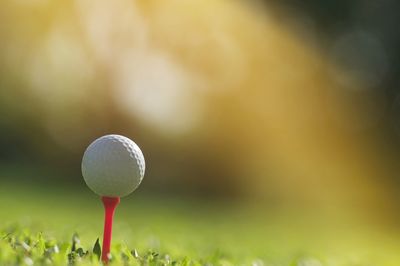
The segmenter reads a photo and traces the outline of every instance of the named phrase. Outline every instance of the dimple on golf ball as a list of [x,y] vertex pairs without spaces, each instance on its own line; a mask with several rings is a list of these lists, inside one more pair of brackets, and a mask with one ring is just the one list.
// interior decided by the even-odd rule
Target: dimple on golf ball
[[97,194],[101,196],[114,197],[122,197],[127,195],[134,191],[139,185],[144,177],[145,169],[145,162],[143,154],[139,147],[133,141],[126,137],[119,135],[107,135],[97,139],[88,146],[83,156],[82,163],[82,174],[85,181],[89,188]]

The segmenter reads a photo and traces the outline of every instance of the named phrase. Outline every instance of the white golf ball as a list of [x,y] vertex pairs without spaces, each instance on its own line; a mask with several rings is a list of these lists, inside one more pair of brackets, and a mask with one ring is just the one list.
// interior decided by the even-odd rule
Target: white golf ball
[[82,174],[85,181],[89,188],[97,194],[101,196],[116,197],[122,197],[127,195],[134,191],[139,185],[144,177],[145,167],[145,162],[144,157],[140,149],[133,141],[126,137],[118,135],[107,135],[97,139],[89,145],[83,156],[82,163]]

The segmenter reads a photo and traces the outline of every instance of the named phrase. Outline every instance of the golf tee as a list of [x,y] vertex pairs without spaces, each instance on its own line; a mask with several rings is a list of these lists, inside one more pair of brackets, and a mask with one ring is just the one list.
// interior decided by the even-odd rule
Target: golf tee
[[102,248],[102,262],[107,263],[109,259],[111,240],[112,230],[113,218],[116,207],[120,201],[120,197],[102,197],[102,201],[104,206],[105,212],[105,217],[104,230]]

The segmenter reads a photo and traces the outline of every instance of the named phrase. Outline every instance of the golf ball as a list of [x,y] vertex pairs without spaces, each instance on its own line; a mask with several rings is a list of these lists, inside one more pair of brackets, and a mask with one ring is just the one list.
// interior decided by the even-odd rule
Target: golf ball
[[97,139],[88,146],[83,156],[82,163],[82,174],[85,181],[89,188],[97,194],[101,196],[116,197],[122,197],[127,195],[134,191],[139,185],[144,177],[145,169],[145,162],[144,157],[140,149],[133,141],[126,137],[119,135],[107,135]]

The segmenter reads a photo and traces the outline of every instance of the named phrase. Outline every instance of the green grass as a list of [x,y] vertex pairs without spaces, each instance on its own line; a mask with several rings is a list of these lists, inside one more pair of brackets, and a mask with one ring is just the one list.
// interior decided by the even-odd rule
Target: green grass
[[[201,201],[173,198],[161,198],[146,196],[139,190],[132,195],[122,200],[116,211],[113,238],[111,265],[256,265],[319,266],[324,265],[363,266],[374,265],[387,266],[400,264],[400,243],[397,232],[387,233],[372,227],[363,225],[362,221],[351,221],[333,216],[322,218],[313,217],[312,212],[299,211],[282,212],[265,208],[262,203],[249,205],[236,202],[224,202],[209,200]],[[32,182],[24,185],[4,182],[0,187],[0,265],[100,265],[98,257],[93,251],[96,240],[102,237],[103,221],[103,210],[99,198],[82,185],[76,188],[34,185]]]

